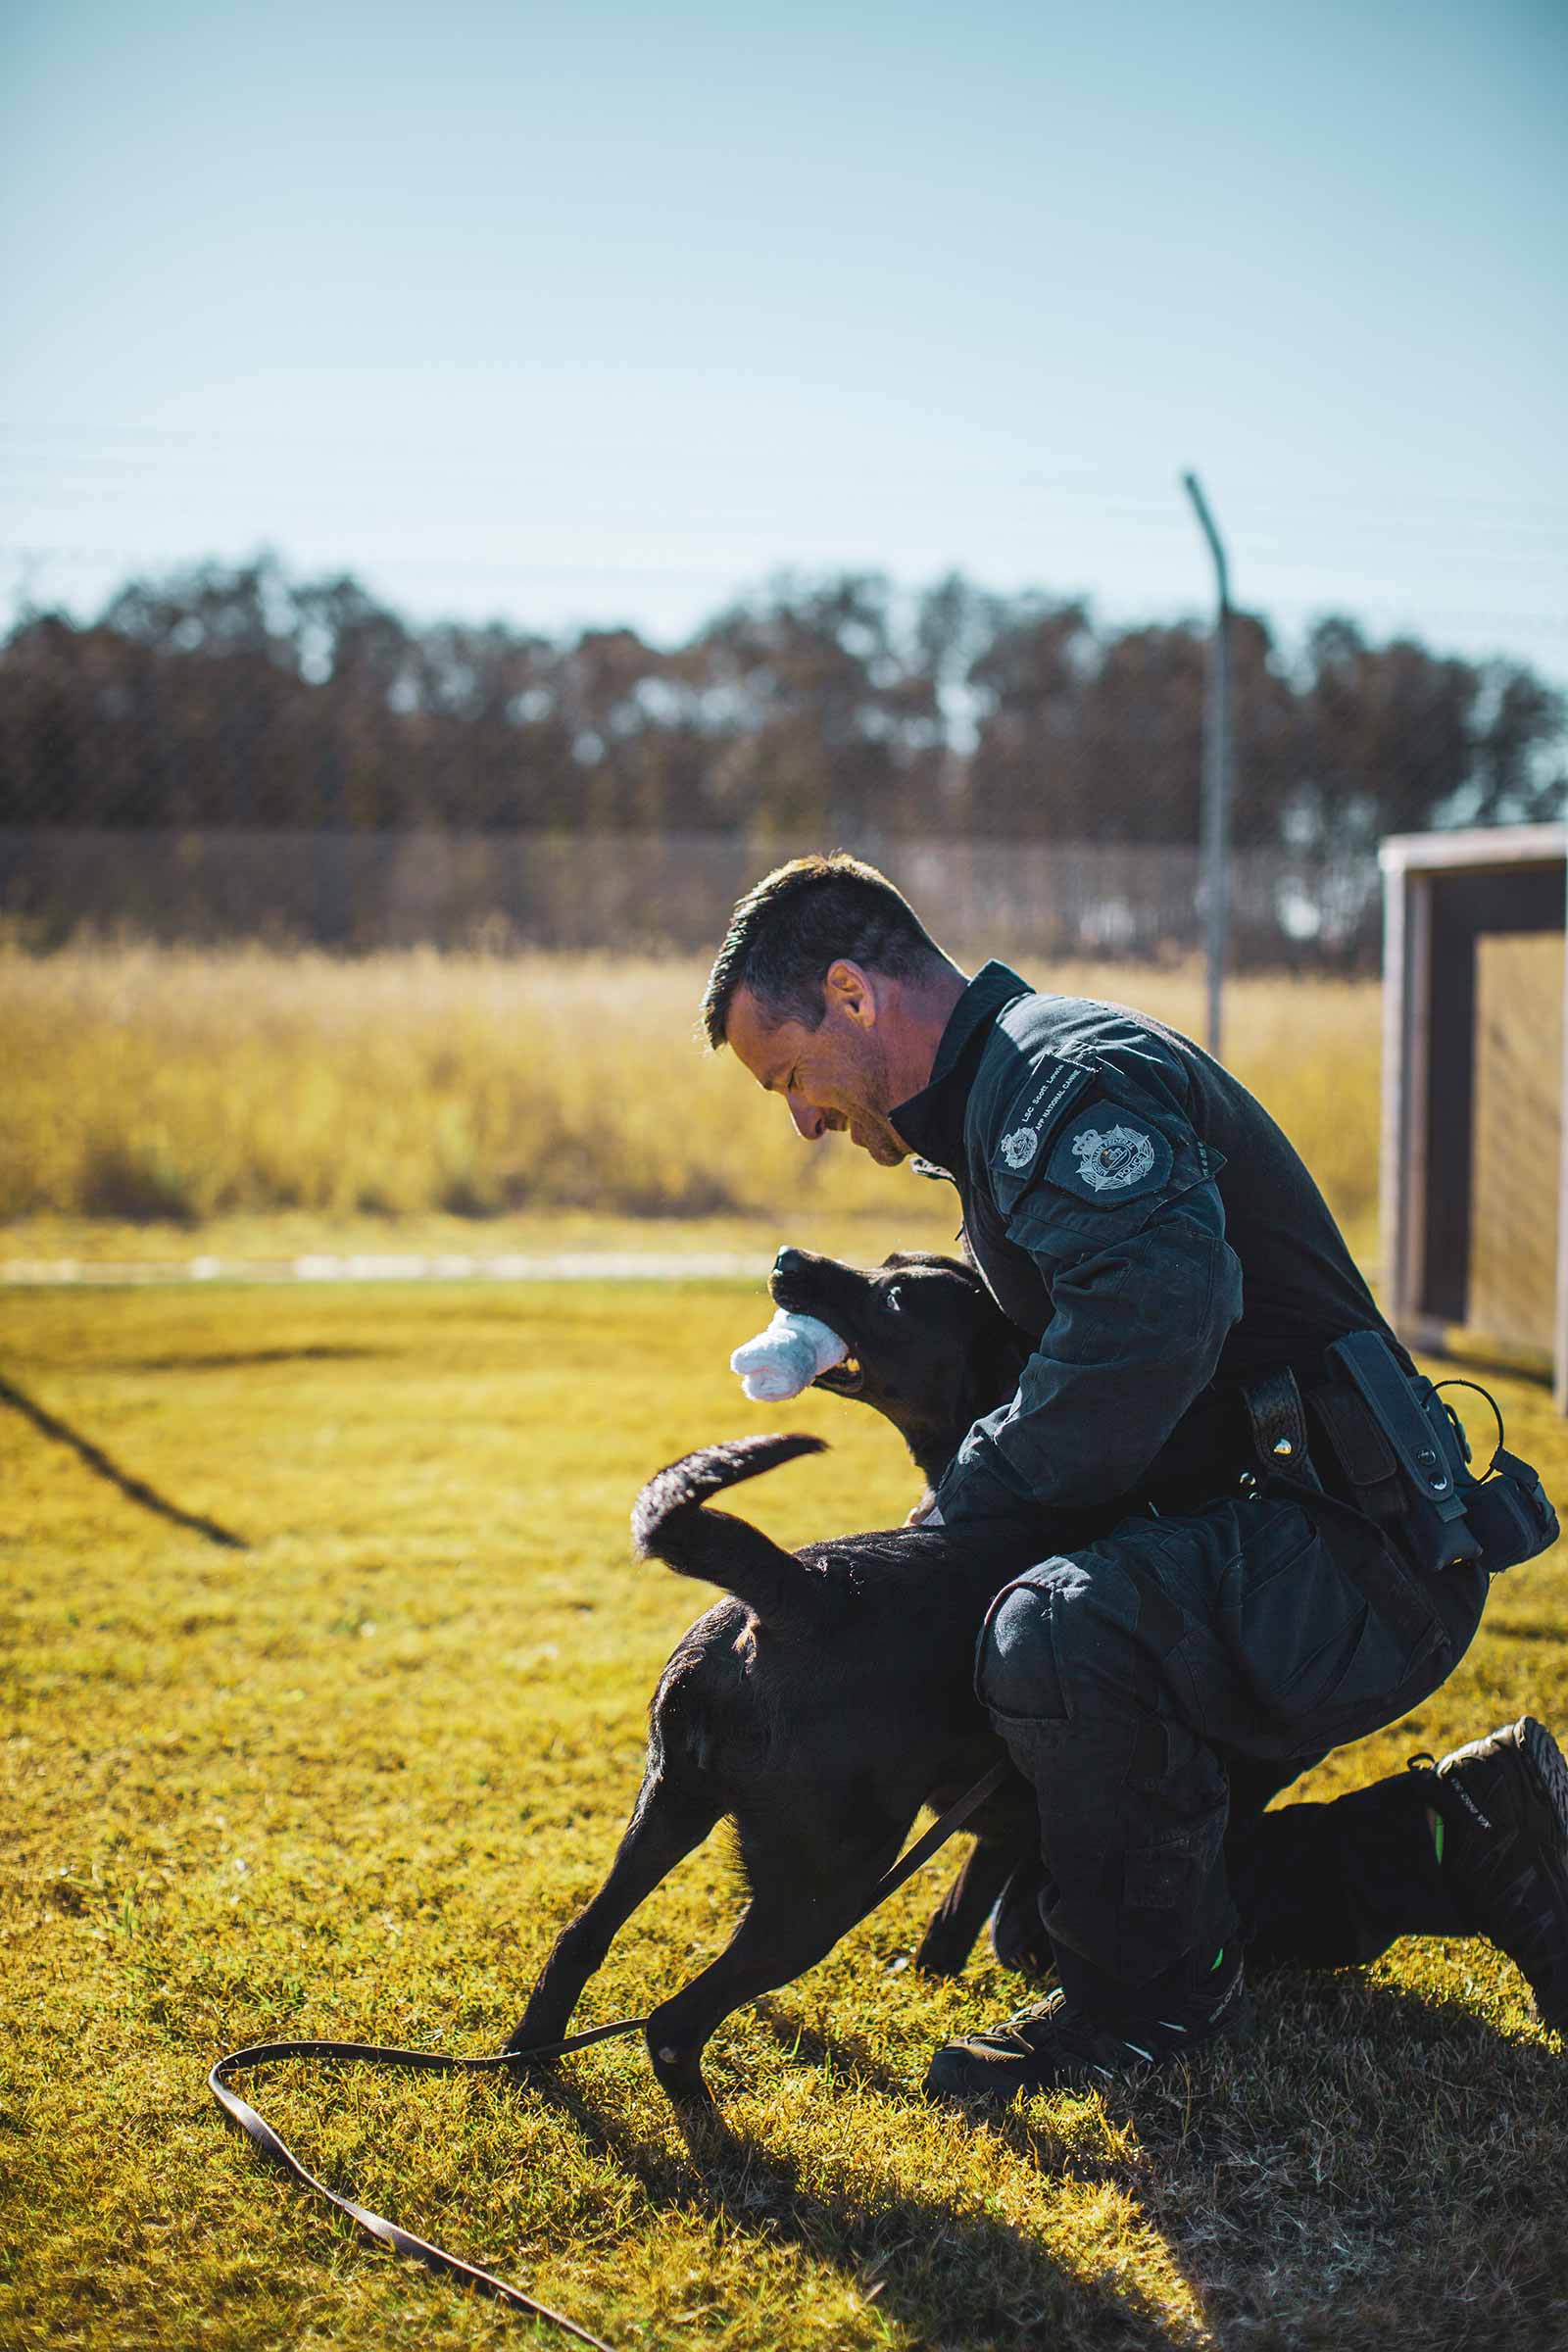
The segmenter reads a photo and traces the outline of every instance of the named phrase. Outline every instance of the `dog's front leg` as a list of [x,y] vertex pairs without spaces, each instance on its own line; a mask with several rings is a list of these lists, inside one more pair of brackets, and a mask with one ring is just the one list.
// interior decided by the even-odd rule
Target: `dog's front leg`
[[656,1771],[648,1774],[606,1883],[580,1914],[561,1933],[530,1996],[524,2015],[506,2046],[516,2053],[564,2038],[582,1989],[605,1959],[614,1936],[649,1893],[711,1830],[721,1809],[709,1790],[693,1785],[674,1788],[667,1777]]

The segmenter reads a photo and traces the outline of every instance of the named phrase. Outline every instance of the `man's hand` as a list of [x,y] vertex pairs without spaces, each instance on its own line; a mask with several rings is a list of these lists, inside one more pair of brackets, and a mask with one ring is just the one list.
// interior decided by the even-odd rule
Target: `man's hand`
[[907,1515],[905,1524],[911,1527],[920,1525],[937,1526],[944,1524],[933,1490],[926,1488],[919,1500]]

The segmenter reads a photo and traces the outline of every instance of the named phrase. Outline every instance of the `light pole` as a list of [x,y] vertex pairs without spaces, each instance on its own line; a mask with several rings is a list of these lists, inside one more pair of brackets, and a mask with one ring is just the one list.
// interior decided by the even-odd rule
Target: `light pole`
[[1221,1057],[1223,986],[1227,944],[1229,878],[1229,816],[1232,775],[1229,585],[1225,552],[1196,474],[1188,470],[1182,478],[1215,564],[1217,602],[1206,678],[1200,832],[1200,865],[1207,933],[1207,1049],[1217,1058]]

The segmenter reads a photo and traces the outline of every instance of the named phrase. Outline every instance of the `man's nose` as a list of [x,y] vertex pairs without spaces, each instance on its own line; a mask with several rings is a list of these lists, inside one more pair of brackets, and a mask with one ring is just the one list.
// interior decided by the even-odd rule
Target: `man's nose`
[[799,1133],[804,1139],[813,1143],[819,1140],[826,1131],[826,1114],[810,1102],[791,1097],[789,1101],[790,1113]]

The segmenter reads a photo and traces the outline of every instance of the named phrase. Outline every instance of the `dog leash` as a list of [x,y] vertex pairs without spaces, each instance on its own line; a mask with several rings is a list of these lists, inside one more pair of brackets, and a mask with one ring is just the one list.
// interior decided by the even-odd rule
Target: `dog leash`
[[[639,2016],[602,2024],[554,2042],[478,2056],[318,2039],[276,2041],[250,2045],[221,2057],[209,2073],[208,2087],[225,2114],[270,2161],[301,2185],[322,2197],[363,2231],[389,2247],[563,2331],[598,2352],[614,2352],[605,2340],[484,2268],[465,2261],[331,2189],[303,2166],[262,2115],[231,2088],[229,2077],[264,2064],[292,2059],[375,2066],[406,2071],[477,2074],[514,2068],[520,2063],[559,2056],[641,2030],[649,2020]],[[869,1901],[845,1924],[844,1932],[868,1916],[938,1850],[1006,1780],[1012,1767],[1002,1758],[956,1802],[878,1882]]]
[[331,2189],[304,2167],[264,2118],[229,2086],[228,2076],[268,2062],[300,2058],[328,2063],[355,2063],[413,2071],[479,2074],[510,2066],[519,2058],[555,2056],[638,2030],[646,2021],[635,2018],[605,2024],[528,2052],[470,2056],[328,2040],[280,2041],[251,2045],[221,2058],[209,2074],[208,2086],[226,2114],[270,2159],[298,2183],[321,2196],[368,2235],[534,2318],[557,2327],[596,2352],[612,2352],[603,2339],[484,2268],[466,2262]]

